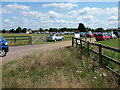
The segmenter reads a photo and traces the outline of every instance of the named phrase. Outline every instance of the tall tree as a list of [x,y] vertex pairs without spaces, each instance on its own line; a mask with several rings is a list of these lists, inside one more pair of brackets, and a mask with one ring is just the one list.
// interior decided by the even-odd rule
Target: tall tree
[[43,32],[43,29],[41,28],[39,28],[39,32]]
[[85,32],[85,28],[84,24],[80,23],[79,22],[78,31],[83,32]]

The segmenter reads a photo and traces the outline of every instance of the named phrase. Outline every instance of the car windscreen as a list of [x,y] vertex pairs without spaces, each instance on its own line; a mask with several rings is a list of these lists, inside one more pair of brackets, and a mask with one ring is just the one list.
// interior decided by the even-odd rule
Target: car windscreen
[[99,35],[95,35],[98,36],[103,36],[103,34],[97,34]]
[[54,36],[54,34],[49,35],[52,36]]
[[56,36],[61,36],[57,34],[56,34]]
[[106,33],[104,33],[104,36],[108,36],[108,34]]

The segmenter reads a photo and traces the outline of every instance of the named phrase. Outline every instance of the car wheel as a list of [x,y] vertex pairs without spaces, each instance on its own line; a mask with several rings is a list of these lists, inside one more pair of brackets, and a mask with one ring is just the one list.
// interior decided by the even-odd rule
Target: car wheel
[[107,40],[105,37],[104,40]]
[[6,56],[6,50],[2,49],[1,51],[0,49],[0,57],[2,57]]
[[64,39],[65,38],[60,39],[63,41]]
[[58,40],[55,39],[54,41],[56,42]]

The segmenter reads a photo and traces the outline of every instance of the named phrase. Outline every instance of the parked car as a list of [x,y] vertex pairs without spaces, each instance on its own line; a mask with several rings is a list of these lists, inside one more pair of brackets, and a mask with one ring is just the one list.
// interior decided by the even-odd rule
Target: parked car
[[109,32],[108,34],[110,37],[110,39],[113,39],[118,37],[112,32]]
[[113,32],[119,39],[120,35],[120,32],[114,31]]
[[2,57],[6,56],[6,55],[9,50],[8,44],[6,40],[2,37],[0,37],[0,57]]
[[87,37],[94,37],[94,35],[89,33],[88,35],[87,33]]
[[110,36],[106,33],[103,33],[96,35],[95,39],[96,37],[96,41],[107,40],[111,39],[110,38]]
[[87,34],[87,32],[80,32],[80,37],[85,37]]
[[55,41],[60,40],[64,40],[64,37],[58,34],[52,34],[46,37],[47,41]]
[[93,33],[90,31],[88,32],[87,33],[87,37],[94,37]]

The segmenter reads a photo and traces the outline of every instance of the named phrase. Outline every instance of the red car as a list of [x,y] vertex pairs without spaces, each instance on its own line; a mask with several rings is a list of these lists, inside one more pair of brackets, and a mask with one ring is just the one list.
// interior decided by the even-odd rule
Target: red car
[[104,33],[96,35],[95,39],[96,37],[96,41],[107,40],[111,39],[110,38],[110,36],[108,34]]
[[87,34],[87,37],[94,37],[94,35],[92,34]]

